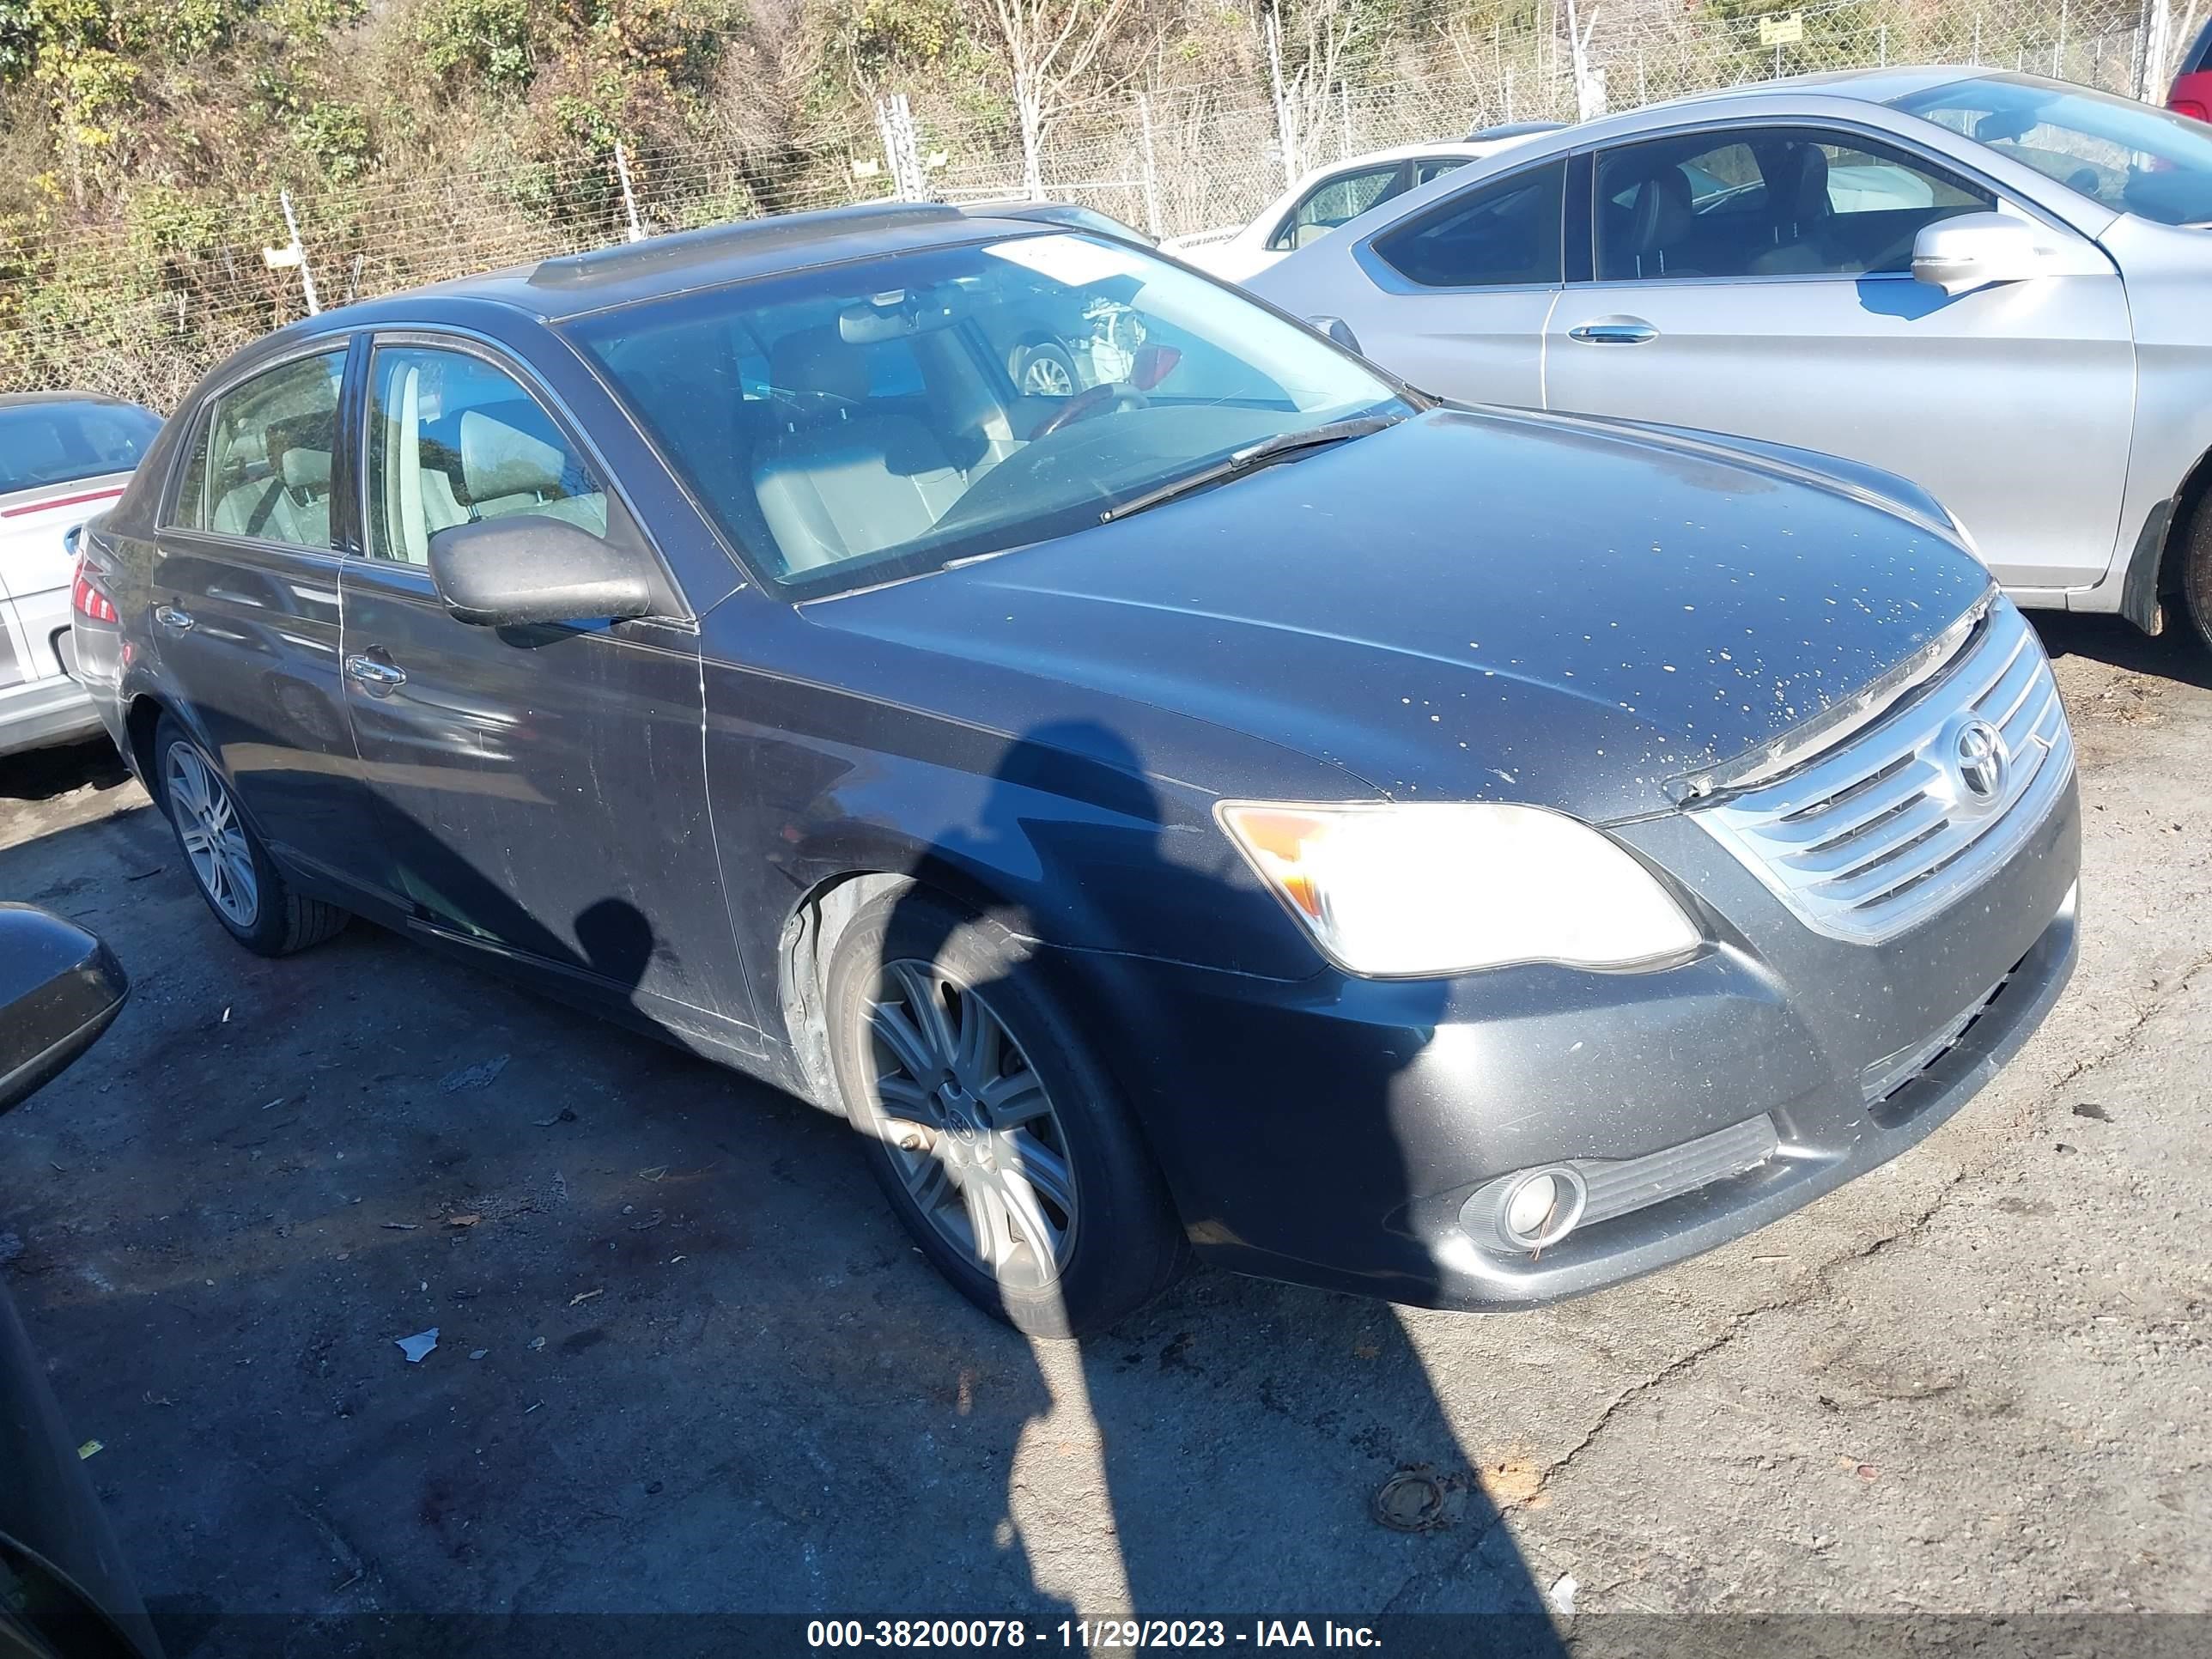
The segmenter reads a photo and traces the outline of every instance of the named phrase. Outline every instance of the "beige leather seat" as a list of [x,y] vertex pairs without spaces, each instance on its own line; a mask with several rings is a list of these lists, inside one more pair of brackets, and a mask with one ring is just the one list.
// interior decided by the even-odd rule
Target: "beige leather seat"
[[868,371],[863,349],[846,343],[834,327],[796,331],[775,343],[770,365],[780,428],[756,451],[752,481],[761,512],[779,547],[786,568],[793,574],[888,548],[927,534],[965,491],[969,480],[931,430],[908,416],[870,410]]
[[273,476],[244,482],[229,489],[217,503],[211,526],[222,533],[278,541],[294,545],[324,549],[330,545],[332,459],[331,445],[334,416],[315,416],[295,423],[270,423],[265,446],[275,465]]
[[461,472],[472,517],[483,520],[526,513],[562,520],[602,537],[606,532],[606,505],[604,492],[574,490],[580,479],[574,475],[567,449],[479,410],[464,411],[459,422]]

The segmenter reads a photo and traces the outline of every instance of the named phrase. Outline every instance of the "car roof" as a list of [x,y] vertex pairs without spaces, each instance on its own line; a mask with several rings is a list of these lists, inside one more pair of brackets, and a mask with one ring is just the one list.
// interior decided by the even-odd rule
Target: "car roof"
[[1956,65],[1908,65],[1832,70],[1790,76],[1692,94],[1650,107],[1656,109],[1717,100],[1732,97],[1807,90],[1872,103],[1885,103],[1911,93],[1998,71],[1990,69]]
[[[1702,114],[1718,106],[1741,102],[1761,114],[1786,114],[1789,100],[1844,100],[1871,105],[1887,105],[1916,92],[1984,76],[2033,81],[2040,78],[2009,71],[1955,66],[1907,66],[1821,72],[1708,90],[1596,117],[1588,121],[1488,146],[1480,153],[1488,156],[1510,145],[1515,157],[1535,161],[1671,126],[1677,116]],[[1402,196],[1389,205],[1395,206],[1407,200]]]
[[1477,141],[1455,139],[1407,143],[1358,154],[1310,169],[1308,177],[1368,164],[1430,157],[1481,158],[1518,141],[1518,135]]
[[422,316],[425,301],[487,301],[550,325],[641,300],[763,276],[781,275],[880,254],[915,251],[1005,236],[1034,235],[1066,228],[1030,217],[1018,218],[936,204],[886,203],[769,216],[702,228],[433,283],[355,304],[293,324],[271,338],[400,324]]

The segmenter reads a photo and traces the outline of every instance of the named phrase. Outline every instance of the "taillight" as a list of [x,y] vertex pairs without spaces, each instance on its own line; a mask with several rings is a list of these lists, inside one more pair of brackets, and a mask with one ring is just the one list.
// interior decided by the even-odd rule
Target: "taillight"
[[2208,109],[2207,106],[2197,100],[2178,98],[2169,104],[2168,108],[2174,112],[2202,121],[2212,121],[2212,109]]
[[87,573],[83,556],[80,553],[73,575],[71,607],[78,614],[95,622],[114,623],[119,622],[119,615],[109,599]]

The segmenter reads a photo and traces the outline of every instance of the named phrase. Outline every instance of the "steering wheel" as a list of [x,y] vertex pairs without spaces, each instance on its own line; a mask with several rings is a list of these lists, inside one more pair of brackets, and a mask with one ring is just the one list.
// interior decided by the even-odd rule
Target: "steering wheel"
[[1091,387],[1070,398],[1037,428],[1033,439],[1041,440],[1072,424],[1111,409],[1142,409],[1149,406],[1149,400],[1136,387],[1126,382],[1106,382]]

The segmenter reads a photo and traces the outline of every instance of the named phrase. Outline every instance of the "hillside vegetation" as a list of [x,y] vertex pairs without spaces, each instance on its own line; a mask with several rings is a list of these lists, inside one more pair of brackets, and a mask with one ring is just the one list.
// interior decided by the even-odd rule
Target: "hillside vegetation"
[[[1045,188],[1173,232],[1240,220],[1281,186],[1285,172],[1373,144],[1456,134],[1471,120],[1578,114],[1566,0],[0,0],[0,387],[88,384],[167,407],[215,357],[302,310],[301,273],[262,257],[289,239],[279,199],[289,197],[324,304],[615,239],[630,228],[664,229],[888,194],[878,101],[896,93],[909,99],[932,191],[959,199]],[[1970,13],[1941,0],[1820,0],[1787,53],[1761,46],[1756,20],[1791,0],[1586,0],[1615,106],[1785,70],[1923,57],[2026,64],[2110,83],[2125,76],[2136,0],[1988,0]]]

